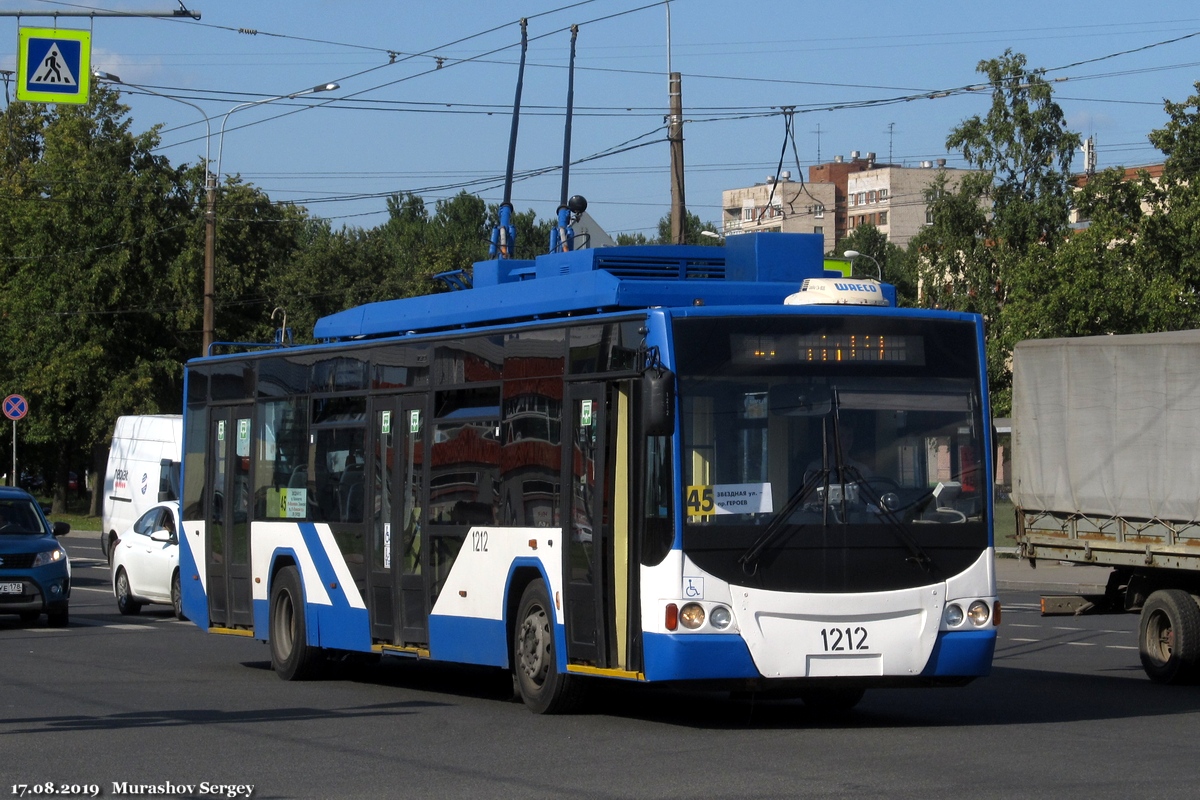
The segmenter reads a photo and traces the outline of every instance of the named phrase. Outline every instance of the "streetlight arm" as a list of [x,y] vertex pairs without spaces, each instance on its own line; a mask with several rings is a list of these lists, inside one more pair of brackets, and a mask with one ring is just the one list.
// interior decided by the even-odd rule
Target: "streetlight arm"
[[127,86],[166,99],[181,103],[190,106],[200,113],[206,126],[206,134],[205,138],[206,146],[205,163],[206,177],[205,184],[208,185],[208,172],[211,161],[210,157],[211,125],[210,118],[200,106],[187,100],[157,92],[144,86],[126,83],[118,76],[102,71],[96,70],[92,74],[95,79],[106,82]]
[[218,180],[221,173],[221,168],[223,152],[223,141],[226,123],[231,115],[240,110],[254,106],[266,104],[280,100],[289,99],[325,91],[333,91],[340,88],[340,84],[331,82],[314,86],[294,93],[267,98],[240,104],[234,107],[224,115],[219,133],[218,157],[216,173]]
[[843,253],[844,257],[854,260],[861,257],[869,260],[877,267],[877,279],[882,283],[882,271],[881,266],[875,258],[867,254],[852,250],[848,250]]

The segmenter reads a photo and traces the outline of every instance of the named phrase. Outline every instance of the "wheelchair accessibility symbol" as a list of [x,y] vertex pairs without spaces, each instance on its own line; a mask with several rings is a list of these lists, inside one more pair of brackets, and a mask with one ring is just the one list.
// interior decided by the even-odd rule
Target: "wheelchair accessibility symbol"
[[703,577],[690,577],[684,576],[683,596],[688,599],[703,599]]

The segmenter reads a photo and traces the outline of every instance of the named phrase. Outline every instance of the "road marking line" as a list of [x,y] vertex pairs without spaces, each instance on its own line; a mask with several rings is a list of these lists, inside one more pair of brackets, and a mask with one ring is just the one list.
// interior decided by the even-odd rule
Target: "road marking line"
[[1063,644],[1071,646],[1094,646],[1095,643],[1089,642],[1067,642]]
[[1038,642],[1043,640],[1038,639],[1028,638],[1022,638],[1012,637],[1007,639],[1007,641],[1020,642]]
[[97,592],[107,594],[112,594],[112,589],[107,588],[76,586],[72,586],[72,591],[78,591]]
[[1079,627],[1057,626],[1052,627],[1054,630],[1071,631],[1083,631],[1087,629]]
[[[1040,628],[1044,626],[1041,626],[1036,624],[1018,623],[1007,623],[1004,627],[1013,627],[1036,628]],[[1004,609],[1007,610],[1007,608]]]
[[1138,650],[1138,646],[1118,645],[1107,645],[1105,649],[1111,649],[1134,650]]

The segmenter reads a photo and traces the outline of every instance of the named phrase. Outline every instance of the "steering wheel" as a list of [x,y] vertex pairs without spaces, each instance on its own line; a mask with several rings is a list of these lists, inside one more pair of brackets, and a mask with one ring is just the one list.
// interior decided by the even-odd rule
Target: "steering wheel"
[[898,482],[888,477],[871,475],[862,477],[859,483],[867,489],[868,500],[883,509],[882,497],[889,492],[899,492],[902,488]]

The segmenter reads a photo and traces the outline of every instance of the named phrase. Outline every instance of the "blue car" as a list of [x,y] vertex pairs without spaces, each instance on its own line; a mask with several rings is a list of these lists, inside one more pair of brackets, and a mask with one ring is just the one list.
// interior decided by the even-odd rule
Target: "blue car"
[[0,614],[18,614],[24,623],[35,622],[41,613],[46,613],[50,627],[67,626],[71,574],[68,554],[56,538],[70,531],[68,523],[49,524],[40,506],[30,494],[20,488],[0,487]]

